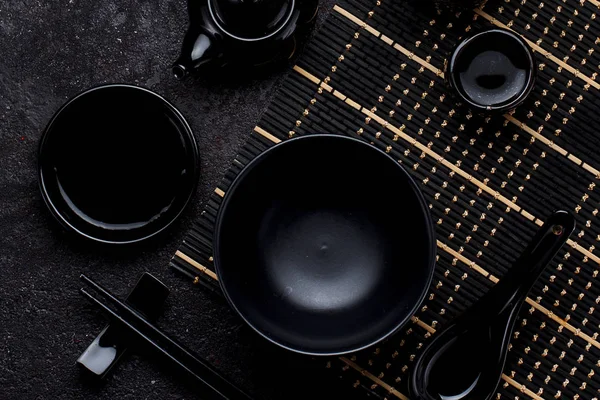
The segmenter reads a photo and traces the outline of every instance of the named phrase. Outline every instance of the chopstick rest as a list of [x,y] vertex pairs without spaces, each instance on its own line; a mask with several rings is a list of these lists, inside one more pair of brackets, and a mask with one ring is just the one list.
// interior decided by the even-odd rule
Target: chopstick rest
[[[77,364],[85,370],[103,379],[108,374],[126,352],[128,348],[127,340],[124,340],[122,331],[118,329],[111,324],[107,324],[88,347],[77,360]],[[127,297],[125,302],[142,315],[149,321],[155,321],[161,313],[162,307],[169,293],[169,289],[160,281],[149,273],[144,273]]]
[[177,368],[189,378],[193,378],[199,390],[206,399],[217,400],[251,400],[250,396],[232,383],[209,363],[196,355],[179,342],[172,338],[146,318],[129,304],[116,298],[112,293],[85,275],[80,275],[81,280],[98,294],[100,298],[96,297],[82,287],[80,292],[87,300],[100,309],[110,322],[110,324],[115,326],[123,337],[135,342],[136,350],[149,350],[164,361]]

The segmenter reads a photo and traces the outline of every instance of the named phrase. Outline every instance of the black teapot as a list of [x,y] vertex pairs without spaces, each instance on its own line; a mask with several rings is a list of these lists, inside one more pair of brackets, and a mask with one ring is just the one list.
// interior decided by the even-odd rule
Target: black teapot
[[208,65],[220,67],[228,65],[245,66],[258,66],[291,57],[295,51],[297,33],[315,19],[319,0],[188,0],[189,27],[182,44],[181,54],[173,66],[173,73],[176,78],[181,79]]

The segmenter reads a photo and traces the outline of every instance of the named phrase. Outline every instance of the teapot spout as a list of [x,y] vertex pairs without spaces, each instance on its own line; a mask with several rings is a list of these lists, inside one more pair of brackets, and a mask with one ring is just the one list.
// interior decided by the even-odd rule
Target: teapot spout
[[172,67],[172,71],[175,78],[181,80],[185,78],[199,68],[220,58],[221,54],[220,45],[216,37],[204,30],[197,31],[190,29],[186,35],[183,42],[181,54]]

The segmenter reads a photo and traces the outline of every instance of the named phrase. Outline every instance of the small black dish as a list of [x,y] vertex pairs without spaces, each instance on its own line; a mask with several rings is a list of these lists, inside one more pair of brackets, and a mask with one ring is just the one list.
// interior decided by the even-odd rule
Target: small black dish
[[536,71],[534,55],[527,43],[518,35],[508,30],[494,28],[475,34],[459,43],[454,50],[446,69],[446,73],[449,85],[469,108],[486,113],[494,112],[503,113],[513,109],[522,103],[534,87]]
[[54,217],[67,229],[93,241],[112,244],[122,244],[139,242],[154,236],[172,224],[184,210],[196,188],[199,173],[198,148],[191,129],[179,111],[162,97],[144,88],[120,84],[114,84],[92,88],[76,96],[59,109],[47,126],[40,140],[38,167],[42,197]]

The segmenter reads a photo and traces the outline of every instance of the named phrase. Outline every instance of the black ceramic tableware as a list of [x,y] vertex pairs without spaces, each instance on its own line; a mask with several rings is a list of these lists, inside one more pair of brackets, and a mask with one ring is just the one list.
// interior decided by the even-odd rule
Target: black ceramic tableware
[[[127,352],[129,345],[123,338],[123,332],[117,327],[108,324],[96,337],[78,359],[77,363],[82,369],[102,378],[106,377],[113,368]],[[169,293],[169,289],[160,281],[149,273],[144,273],[130,293],[124,302],[130,306],[138,312],[146,319],[151,322],[155,321],[160,314],[163,305]]]
[[505,363],[509,344],[520,309],[524,302],[531,287],[547,265],[567,240],[575,227],[575,221],[572,215],[564,211],[558,211],[549,218],[537,233],[516,263],[495,286],[490,289],[484,296],[463,314],[450,323],[443,331],[437,333],[418,358],[413,368],[409,382],[411,399],[418,400],[491,400],[495,395]]
[[[159,358],[168,365],[175,368],[177,372],[183,373],[186,378],[191,378],[198,388],[199,393],[203,399],[216,400],[251,400],[251,397],[230,381],[209,363],[192,352],[179,342],[168,335],[148,319],[148,315],[142,314],[128,302],[122,302],[109,291],[85,275],[80,275],[81,280],[94,291],[98,293],[98,298],[84,288],[80,288],[80,293],[92,304],[102,310],[113,328],[120,332],[120,340],[140,352],[150,354]],[[158,298],[167,290],[161,282],[155,279],[150,285],[146,284],[140,289],[143,296],[152,296],[146,291],[158,288],[162,292],[157,294]],[[88,361],[94,362],[94,354],[87,355]],[[160,299],[148,299],[156,306]],[[101,348],[104,353],[106,348]]]
[[153,237],[173,223],[187,205],[196,187],[199,171],[197,146],[191,129],[179,111],[162,97],[146,89],[127,85],[107,85],[88,90],[69,101],[54,115],[42,135],[39,150],[39,178],[42,195],[53,216],[68,230],[98,242],[117,244],[137,242]]
[[296,48],[296,37],[313,21],[317,11],[318,0],[188,0],[189,26],[183,41],[180,55],[173,66],[173,73],[176,78],[181,79],[205,66],[219,67],[229,65],[240,67],[253,67],[260,66],[291,57]]
[[512,110],[523,102],[532,90],[535,82],[536,71],[534,55],[528,44],[517,34],[505,29],[493,28],[475,34],[465,39],[458,44],[452,53],[446,67],[447,82],[463,105],[479,113],[489,113],[493,112],[502,113]]
[[338,135],[308,135],[282,142],[258,156],[241,172],[226,193],[217,218],[214,239],[214,261],[219,281],[226,298],[243,319],[262,336],[280,346],[299,353],[319,355],[348,353],[372,345],[393,333],[411,318],[424,297],[432,279],[436,245],[433,226],[426,202],[415,183],[401,165],[382,151],[360,140]]

